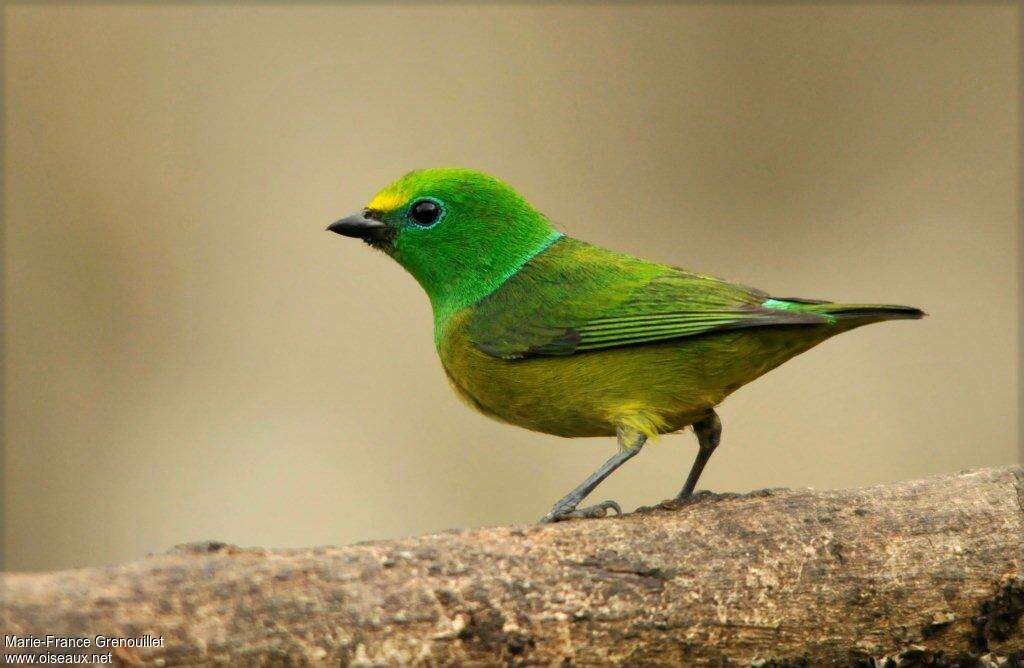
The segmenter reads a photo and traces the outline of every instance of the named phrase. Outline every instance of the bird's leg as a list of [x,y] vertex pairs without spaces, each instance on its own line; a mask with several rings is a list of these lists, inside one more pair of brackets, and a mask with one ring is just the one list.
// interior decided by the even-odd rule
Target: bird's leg
[[632,429],[618,428],[617,433],[619,448],[617,453],[610,458],[599,468],[568,494],[556,503],[550,512],[541,519],[540,523],[548,523],[575,518],[593,518],[605,516],[609,508],[619,514],[623,512],[615,501],[607,501],[577,510],[577,505],[607,477],[629,459],[639,453],[646,440],[646,435]]
[[699,450],[683,488],[677,496],[675,501],[682,501],[688,498],[693,492],[700,476],[707,462],[719,444],[722,430],[721,421],[715,412],[711,410],[710,414],[693,425],[694,431],[698,440]]

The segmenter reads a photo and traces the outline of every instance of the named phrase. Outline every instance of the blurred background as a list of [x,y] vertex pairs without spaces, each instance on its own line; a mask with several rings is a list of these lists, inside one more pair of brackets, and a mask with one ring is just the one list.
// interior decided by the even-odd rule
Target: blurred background
[[[4,557],[9,571],[114,563],[201,538],[272,547],[338,544],[466,526],[532,522],[614,451],[613,439],[566,440],[504,426],[470,411],[451,393],[434,352],[428,302],[414,281],[387,257],[323,230],[327,223],[363,205],[380,187],[414,167],[453,165],[481,168],[510,182],[568,233],[613,248],[763,288],[776,295],[914,304],[932,314],[923,321],[880,324],[831,340],[736,393],[721,407],[724,441],[701,481],[718,492],[777,486],[847,487],[1019,462],[1018,21],[1014,6],[442,6],[397,3],[379,6],[6,6],[4,37]],[[697,450],[690,432],[660,439],[594,493],[632,508],[674,495]]]

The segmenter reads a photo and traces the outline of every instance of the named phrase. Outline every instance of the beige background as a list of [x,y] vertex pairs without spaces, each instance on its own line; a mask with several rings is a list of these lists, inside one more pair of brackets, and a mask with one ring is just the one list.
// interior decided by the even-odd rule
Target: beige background
[[[568,441],[503,426],[471,412],[449,391],[433,350],[428,304],[413,281],[382,255],[323,231],[325,224],[363,204],[379,187],[413,167],[465,164],[509,180],[570,233],[598,243],[762,287],[777,295],[910,303],[932,313],[925,321],[874,326],[831,341],[735,394],[723,407],[724,441],[702,482],[717,491],[777,486],[852,486],[1018,461],[1017,21],[1013,7],[416,6],[8,7],[4,39],[5,89],[5,556],[11,570],[112,563],[204,537],[267,547],[332,544],[473,525],[532,521],[613,451],[610,439]],[[631,507],[674,495],[695,452],[693,436],[664,437],[595,493]]]

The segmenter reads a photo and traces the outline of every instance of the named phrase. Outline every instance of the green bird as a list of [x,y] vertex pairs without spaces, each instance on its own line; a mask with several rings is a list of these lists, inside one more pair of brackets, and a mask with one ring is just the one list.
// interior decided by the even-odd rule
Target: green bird
[[419,282],[432,303],[435,343],[442,365],[455,391],[473,407],[493,418],[535,431],[566,437],[618,436],[619,449],[601,467],[555,504],[541,522],[600,516],[622,509],[612,500],[585,508],[577,507],[597,485],[640,450],[648,438],[693,427],[700,448],[677,500],[690,497],[706,464],[719,443],[722,426],[715,409],[730,393],[828,338],[863,325],[886,320],[922,318],[922,310],[904,305],[842,304],[816,300],[772,297],[764,292],[708,276],[610,251],[564,235],[514,190],[496,178],[469,169],[435,168],[411,172],[380,191],[361,211],[330,224],[327,230],[362,240],[395,259]]

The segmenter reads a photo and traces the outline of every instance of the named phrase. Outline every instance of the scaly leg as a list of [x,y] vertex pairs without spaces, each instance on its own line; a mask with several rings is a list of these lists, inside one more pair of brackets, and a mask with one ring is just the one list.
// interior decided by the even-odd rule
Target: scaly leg
[[715,412],[711,411],[708,416],[697,422],[693,426],[699,445],[699,450],[683,488],[677,496],[675,501],[683,501],[693,493],[699,478],[707,462],[719,444],[722,430],[721,421]]
[[625,462],[639,453],[646,440],[646,436],[632,429],[618,428],[617,433],[619,451],[568,494],[556,503],[550,512],[541,519],[539,523],[550,523],[573,518],[593,518],[606,516],[607,510],[612,509],[618,514],[622,514],[621,508],[615,501],[607,501],[577,510],[577,505],[605,479]]

